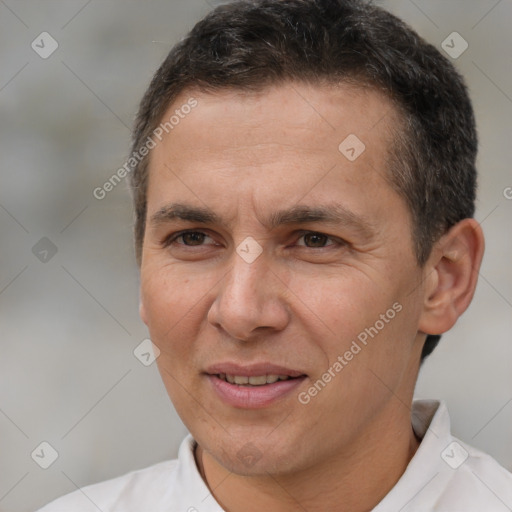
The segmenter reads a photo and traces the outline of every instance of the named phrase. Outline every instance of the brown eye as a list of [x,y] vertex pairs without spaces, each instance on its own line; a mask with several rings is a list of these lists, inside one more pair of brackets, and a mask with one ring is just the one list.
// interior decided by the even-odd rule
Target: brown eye
[[162,240],[161,244],[163,248],[173,247],[177,249],[185,250],[185,248],[207,248],[207,247],[211,248],[218,245],[213,238],[206,233],[201,231],[187,230],[189,231],[182,231],[174,233]]
[[319,233],[308,233],[303,235],[304,245],[311,248],[320,248],[326,246],[330,240],[329,236]]
[[204,233],[198,232],[186,232],[188,233],[184,233],[178,237],[182,239],[184,245],[191,246],[196,246],[201,245],[204,243],[206,236]]

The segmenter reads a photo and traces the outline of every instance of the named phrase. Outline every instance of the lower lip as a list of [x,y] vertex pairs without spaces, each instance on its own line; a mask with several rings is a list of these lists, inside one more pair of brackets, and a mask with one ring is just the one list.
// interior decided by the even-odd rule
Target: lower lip
[[305,376],[286,380],[259,386],[246,386],[234,384],[225,381],[214,375],[207,375],[208,379],[217,395],[226,403],[233,407],[248,409],[256,409],[266,407],[290,394],[300,386],[305,379]]

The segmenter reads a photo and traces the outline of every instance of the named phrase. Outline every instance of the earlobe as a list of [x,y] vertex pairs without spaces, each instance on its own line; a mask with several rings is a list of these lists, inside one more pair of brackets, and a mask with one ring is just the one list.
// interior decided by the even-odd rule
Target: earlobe
[[452,227],[435,245],[432,251],[430,259],[424,267],[427,274],[425,278],[423,311],[420,318],[419,331],[428,334],[442,334],[451,328],[469,305],[473,297],[475,291],[484,250],[484,238],[479,223],[473,219],[464,219]]

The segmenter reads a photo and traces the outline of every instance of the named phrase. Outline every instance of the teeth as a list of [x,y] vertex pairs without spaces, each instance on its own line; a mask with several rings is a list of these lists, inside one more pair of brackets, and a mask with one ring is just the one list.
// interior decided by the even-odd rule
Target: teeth
[[228,382],[232,384],[243,385],[259,386],[267,384],[272,384],[278,381],[288,380],[290,377],[286,375],[278,375],[272,374],[247,377],[249,376],[240,376],[224,374],[218,374],[219,378]]
[[261,375],[263,376],[252,376],[248,378],[248,383],[251,385],[263,385],[267,383],[267,379],[265,375]]

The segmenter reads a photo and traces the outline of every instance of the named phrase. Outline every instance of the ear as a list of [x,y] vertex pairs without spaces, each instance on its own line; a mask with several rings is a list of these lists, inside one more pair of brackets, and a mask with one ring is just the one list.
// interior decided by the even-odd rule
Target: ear
[[419,322],[419,331],[428,334],[441,334],[449,330],[470,304],[474,294],[485,245],[482,229],[476,220],[468,218],[461,221],[455,225],[435,243],[429,259],[424,267],[424,281],[425,279],[423,308]]

